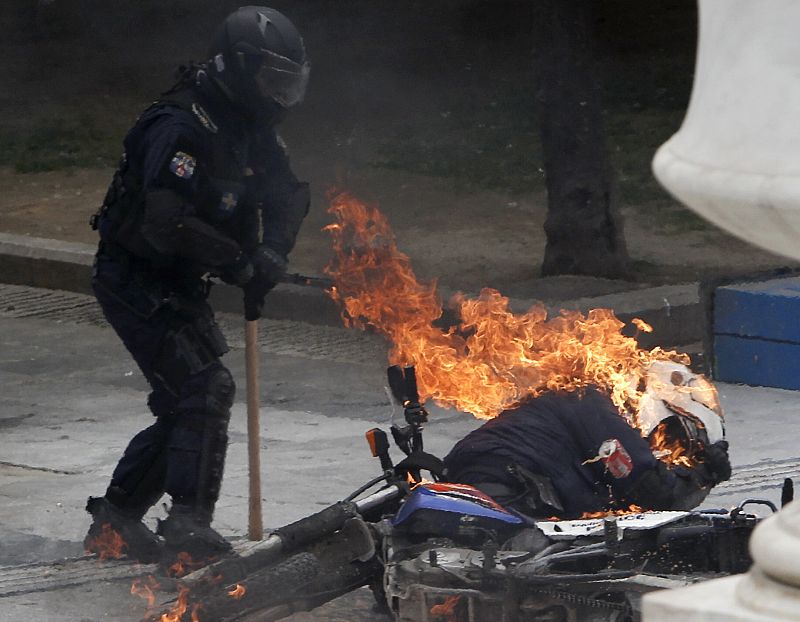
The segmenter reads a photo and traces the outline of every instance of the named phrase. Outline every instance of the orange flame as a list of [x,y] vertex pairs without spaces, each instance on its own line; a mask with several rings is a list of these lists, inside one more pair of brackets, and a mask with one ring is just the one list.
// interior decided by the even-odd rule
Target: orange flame
[[208,562],[198,561],[194,561],[188,552],[182,551],[177,554],[175,562],[169,566],[166,572],[167,576],[177,578],[182,577],[199,568],[204,566]]
[[240,600],[246,593],[246,589],[242,584],[237,584],[234,588],[227,592],[227,594],[236,600]]
[[411,472],[407,472],[406,476],[407,482],[412,490],[418,486],[425,484],[434,483],[431,481],[424,477],[422,477],[418,480]]
[[602,518],[612,516],[621,516],[631,514],[637,514],[645,512],[642,507],[632,504],[627,508],[594,512],[583,512],[580,519],[587,519]]
[[[331,235],[335,257],[324,271],[335,279],[329,295],[341,305],[344,324],[364,329],[368,326],[387,337],[392,345],[389,354],[390,364],[415,365],[421,401],[432,399],[439,405],[468,412],[481,419],[492,418],[504,410],[547,391],[580,389],[593,384],[606,391],[619,409],[633,424],[628,413],[637,411],[642,392],[640,388],[647,366],[654,360],[665,359],[688,363],[688,356],[659,349],[646,351],[639,348],[635,339],[620,334],[624,325],[609,309],[596,309],[584,314],[562,310],[559,316],[548,319],[545,307],[537,304],[525,313],[515,314],[508,309],[509,300],[494,289],[483,289],[475,300],[456,293],[450,304],[459,319],[458,325],[445,330],[434,325],[443,313],[435,282],[419,283],[407,255],[398,250],[392,230],[381,213],[344,192],[333,196],[329,211],[337,220],[325,228]],[[640,331],[651,328],[641,320],[635,324]]]
[[666,430],[666,424],[662,422],[652,432],[649,439],[651,449],[656,457],[660,460],[668,464],[675,466],[684,466],[690,468],[697,466],[697,460],[686,447],[681,444],[677,439],[669,439]]
[[159,583],[153,575],[149,575],[145,578],[139,578],[134,580],[131,586],[130,593],[146,600],[148,609],[154,606],[156,598],[154,590],[159,589]]
[[448,597],[443,603],[435,605],[430,608],[430,614],[435,617],[444,617],[447,622],[457,622],[457,618],[456,607],[461,599],[461,595],[454,595]]
[[94,553],[98,555],[101,561],[112,559],[119,559],[125,556],[128,546],[120,534],[112,528],[110,523],[104,523],[101,527],[101,532],[99,535],[87,542],[85,548],[88,553]]
[[[176,603],[172,606],[168,612],[161,614],[158,622],[181,622],[183,616],[190,609],[188,596],[190,591],[188,587],[182,584],[178,586],[179,594]],[[200,622],[199,612],[202,608],[201,604],[197,603],[191,606],[191,622]]]

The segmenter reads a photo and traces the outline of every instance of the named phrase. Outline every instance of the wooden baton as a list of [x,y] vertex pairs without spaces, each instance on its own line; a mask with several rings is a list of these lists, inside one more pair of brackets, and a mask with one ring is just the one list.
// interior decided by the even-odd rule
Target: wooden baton
[[245,325],[246,388],[247,394],[248,463],[249,467],[249,513],[248,538],[253,541],[263,540],[262,502],[261,497],[260,444],[260,423],[258,382],[259,370],[258,343],[258,320],[246,320]]

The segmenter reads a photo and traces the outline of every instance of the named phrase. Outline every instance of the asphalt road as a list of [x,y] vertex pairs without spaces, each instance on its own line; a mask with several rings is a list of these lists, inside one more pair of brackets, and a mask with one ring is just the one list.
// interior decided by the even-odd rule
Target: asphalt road
[[[56,564],[54,560],[78,557],[89,518],[83,510],[87,495],[103,493],[112,469],[130,437],[152,421],[145,405],[147,386],[113,332],[103,322],[90,297],[0,285],[0,505],[0,621],[139,620],[143,610],[142,601],[128,593],[129,580],[108,581],[109,571],[92,560]],[[394,412],[384,387],[386,348],[379,338],[344,329],[273,320],[262,322],[261,400],[264,516],[267,527],[278,527],[339,500],[379,471],[369,452],[362,433],[375,425],[387,426]],[[778,500],[781,477],[800,475],[797,440],[800,435],[800,393],[720,384],[735,477],[712,493],[706,505],[729,506],[751,496]],[[225,358],[240,386],[232,418],[228,464],[215,524],[226,536],[241,537],[247,529],[247,473],[242,322],[235,316],[220,317],[233,349]],[[466,415],[431,407],[431,422],[426,431],[426,449],[440,455],[479,422]],[[361,590],[310,614],[297,614],[295,620],[377,620],[369,593]],[[78,573],[88,582],[70,586],[58,577]],[[14,588],[21,576],[39,591]],[[163,507],[156,507],[147,520],[163,515]]]

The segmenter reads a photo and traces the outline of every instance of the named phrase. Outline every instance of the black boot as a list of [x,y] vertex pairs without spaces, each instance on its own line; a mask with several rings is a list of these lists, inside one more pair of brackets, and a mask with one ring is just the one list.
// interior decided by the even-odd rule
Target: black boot
[[169,511],[168,517],[164,520],[159,522],[157,532],[164,538],[166,547],[166,556],[175,557],[180,553],[188,553],[194,564],[205,565],[232,551],[231,543],[210,526],[211,522],[211,513],[188,505],[174,503]]
[[143,563],[150,563],[158,561],[162,555],[163,544],[159,537],[146,527],[142,521],[143,513],[123,510],[113,504],[106,497],[90,497],[87,502],[86,509],[93,517],[93,521],[84,540],[84,547],[87,552],[96,553],[102,559],[128,558]]

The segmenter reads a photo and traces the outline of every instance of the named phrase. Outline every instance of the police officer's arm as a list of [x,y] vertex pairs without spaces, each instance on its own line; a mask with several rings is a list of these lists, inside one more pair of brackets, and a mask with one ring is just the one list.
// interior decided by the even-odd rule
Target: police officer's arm
[[263,243],[286,259],[293,248],[302,223],[309,210],[310,196],[308,184],[299,181],[291,169],[284,143],[272,130],[259,135],[252,164],[256,174],[251,181],[256,185],[254,193],[258,201],[263,226],[262,237]]
[[210,268],[228,268],[242,259],[241,250],[237,242],[221,233],[212,226],[192,214],[193,206],[176,192],[168,189],[154,189],[147,193],[145,199],[145,215],[142,231],[149,243],[162,254],[184,258]]
[[211,269],[224,270],[245,262],[239,243],[212,225],[203,210],[220,201],[205,173],[203,144],[190,122],[176,122],[174,116],[155,122],[148,131],[142,154],[145,202],[142,233],[149,243],[160,253],[185,259]]

